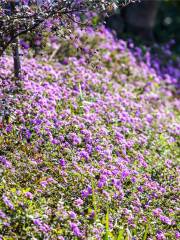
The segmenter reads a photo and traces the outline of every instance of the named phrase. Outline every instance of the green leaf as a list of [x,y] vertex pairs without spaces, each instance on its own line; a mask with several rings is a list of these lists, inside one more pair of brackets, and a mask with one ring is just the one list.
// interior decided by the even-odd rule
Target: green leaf
[[147,238],[149,228],[147,223],[146,225],[145,232],[143,238],[143,240],[146,240]]
[[97,220],[97,208],[96,203],[95,190],[95,185],[92,179],[91,181],[92,185],[91,183],[92,187],[92,202],[95,214],[95,220]]
[[83,95],[81,87],[81,84],[79,82],[79,89],[80,95],[80,99],[82,102],[84,98]]
[[117,240],[124,240],[124,229],[122,227],[119,231],[118,235]]
[[105,236],[105,240],[108,240],[109,238],[109,215],[108,208],[106,213],[105,220],[105,228],[106,232]]

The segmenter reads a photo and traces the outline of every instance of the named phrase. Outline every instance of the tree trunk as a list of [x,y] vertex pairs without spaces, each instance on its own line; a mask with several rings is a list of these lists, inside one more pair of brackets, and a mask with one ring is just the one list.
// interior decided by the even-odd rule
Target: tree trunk
[[20,59],[19,50],[19,46],[18,39],[15,39],[13,43],[12,44],[12,49],[14,64],[14,75],[17,80],[21,79],[20,78],[21,68]]
[[[14,64],[14,75],[16,79],[16,80],[20,80],[21,65],[20,62],[19,48],[19,44],[18,39],[17,37],[13,42],[12,45],[12,49]],[[13,14],[15,10],[15,1],[11,1],[10,4],[10,8],[11,14]],[[13,27],[12,26],[11,34],[12,38],[14,35],[14,31],[15,31]]]
[[149,41],[153,41],[154,36],[153,35],[153,29],[155,25],[156,17],[158,9],[159,4],[159,0],[141,0],[141,2],[139,3],[129,5],[125,10],[125,16],[126,28],[127,32],[133,32],[137,36],[142,38],[145,40]]

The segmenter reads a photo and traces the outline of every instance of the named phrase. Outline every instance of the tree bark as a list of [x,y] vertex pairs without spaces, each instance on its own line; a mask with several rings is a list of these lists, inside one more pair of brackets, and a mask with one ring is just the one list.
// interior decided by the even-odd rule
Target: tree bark
[[[20,80],[21,66],[20,60],[19,49],[19,45],[18,38],[15,38],[12,43],[12,50],[14,65],[14,75],[16,79],[16,80]],[[12,15],[15,10],[15,3],[16,2],[12,1],[11,0],[10,5],[10,6],[11,13]],[[11,33],[11,37],[14,38],[15,32],[14,28],[12,27]]]
[[126,28],[127,32],[132,32],[145,40],[149,41],[153,41],[154,39],[153,33],[153,29],[155,25],[156,17],[158,9],[159,4],[159,0],[141,0],[141,2],[139,3],[129,5],[125,10],[125,16]]
[[13,41],[12,45],[12,49],[14,64],[14,75],[17,80],[21,79],[20,78],[21,68],[20,60],[19,49],[19,45],[18,38],[17,38]]

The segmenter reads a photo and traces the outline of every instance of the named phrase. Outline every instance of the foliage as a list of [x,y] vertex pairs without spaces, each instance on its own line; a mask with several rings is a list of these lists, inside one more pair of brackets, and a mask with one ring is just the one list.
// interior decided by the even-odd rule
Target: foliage
[[41,1],[20,0],[16,1],[8,0],[3,0],[0,4],[0,54],[2,54],[14,40],[18,37],[28,33],[32,33],[36,29],[41,27],[43,30],[47,28],[51,29],[51,31],[55,29],[67,30],[67,28],[71,29],[73,22],[78,22],[81,24],[85,18],[87,23],[91,17],[92,13],[106,14],[111,11],[118,6],[124,6],[135,1],[109,0],[55,0],[45,0]]
[[[103,26],[96,31],[91,28],[84,30],[77,29],[68,43],[73,51],[61,63],[53,59],[49,60],[46,56],[34,58],[23,57],[24,65],[22,70],[24,87],[20,92],[15,92],[12,76],[11,59],[8,55],[0,58],[0,64],[0,95],[2,102],[0,111],[2,116],[0,135],[0,172],[1,176],[0,189],[0,235],[3,240],[8,239],[113,239],[118,240],[131,239],[178,239],[180,235],[177,229],[178,219],[178,164],[177,160],[179,153],[179,101],[173,94],[179,76],[178,68],[170,63],[168,72],[151,55],[148,51],[141,53],[142,49],[130,50],[124,41],[116,39]],[[74,48],[79,49],[80,53],[76,52]]]

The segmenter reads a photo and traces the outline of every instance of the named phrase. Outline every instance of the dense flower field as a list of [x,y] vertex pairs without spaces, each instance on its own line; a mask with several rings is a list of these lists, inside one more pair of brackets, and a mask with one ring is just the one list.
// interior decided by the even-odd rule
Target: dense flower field
[[[12,59],[6,55],[0,59],[0,111],[2,116],[0,130],[0,239],[6,240],[23,239],[85,239],[93,240],[98,239],[111,240],[136,239],[149,240],[180,239],[180,232],[178,232],[178,148],[178,138],[180,131],[179,118],[180,102],[176,95],[180,64],[168,62],[164,68],[156,55],[152,56],[148,50],[143,54],[141,50],[129,43],[130,49],[124,41],[115,39],[103,26],[98,32],[91,29],[81,31],[77,29],[75,40],[69,41],[73,54],[59,62],[46,57],[38,58],[23,57],[23,89],[19,92],[15,90],[12,78]],[[163,50],[166,55],[170,54],[168,47]],[[74,47],[80,48],[79,53]]]

